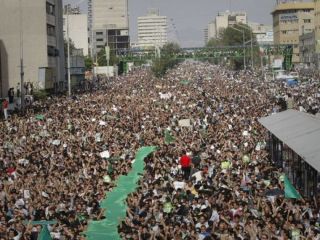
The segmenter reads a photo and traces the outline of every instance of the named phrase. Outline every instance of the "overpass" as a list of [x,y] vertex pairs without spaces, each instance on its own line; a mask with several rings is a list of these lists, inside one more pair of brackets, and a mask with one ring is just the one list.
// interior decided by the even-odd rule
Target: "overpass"
[[[212,59],[220,60],[225,58],[232,59],[238,58],[240,59],[245,57],[250,60],[251,56],[251,50],[255,53],[260,53],[259,58],[261,56],[265,56],[269,58],[272,56],[282,56],[286,65],[286,68],[290,68],[292,64],[292,45],[254,45],[253,47],[249,46],[238,45],[236,46],[220,46],[212,47],[190,48],[182,48],[179,53],[173,54],[168,53],[167,54],[161,54],[161,57],[172,57],[178,60],[194,59],[195,60],[202,60],[204,61]],[[118,51],[118,56],[121,62],[144,62],[151,61],[159,57],[156,49],[123,49]],[[256,59],[258,56],[255,54]]]

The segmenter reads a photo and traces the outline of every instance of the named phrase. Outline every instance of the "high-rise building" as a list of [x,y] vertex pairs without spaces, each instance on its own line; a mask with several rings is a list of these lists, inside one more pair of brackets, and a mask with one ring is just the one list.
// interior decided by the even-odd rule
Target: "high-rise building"
[[13,87],[16,92],[20,82],[20,60],[23,59],[24,71],[24,82],[33,84],[34,88],[45,89],[63,88],[65,83],[64,47],[63,32],[63,20],[62,15],[63,13],[62,0],[0,0],[0,25],[1,79],[2,79],[0,97],[6,97],[8,88]]
[[286,44],[293,45],[293,50],[292,63],[296,64],[300,62],[299,49],[299,37],[304,34],[311,33],[314,29],[314,10],[315,6],[313,2],[291,1],[279,1],[279,3],[272,12],[273,18],[274,44]]
[[151,9],[146,16],[144,16],[138,17],[138,43],[140,48],[148,48],[161,47],[165,44],[166,44],[168,40],[167,37],[167,17],[165,16],[160,16],[159,10]]
[[77,6],[77,8],[71,8],[66,5],[63,17],[64,19],[63,23],[63,28],[65,36],[64,36],[66,40],[67,38],[67,32],[69,29],[69,37],[72,41],[77,49],[82,49],[84,57],[85,56],[87,56],[89,47],[88,42],[88,25],[87,14],[81,14],[80,10]]
[[107,45],[110,47],[111,51],[115,51],[117,55],[117,53],[123,49],[128,49],[130,44],[129,31],[128,4],[128,0],[90,0],[88,5],[89,25],[89,29],[92,32],[89,32],[89,36],[92,42],[92,54],[95,56],[102,49]]
[[219,12],[215,19],[208,24],[208,41],[212,38],[219,38],[223,30],[230,26],[241,23],[243,24],[247,24],[247,16],[246,12],[233,12],[227,11],[225,12]]

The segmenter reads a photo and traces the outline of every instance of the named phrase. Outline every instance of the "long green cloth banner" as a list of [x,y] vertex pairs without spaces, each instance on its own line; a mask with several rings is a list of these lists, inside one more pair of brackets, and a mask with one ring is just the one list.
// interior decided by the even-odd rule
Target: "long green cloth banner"
[[88,240],[105,240],[109,239],[116,240],[121,239],[118,233],[119,220],[123,220],[126,216],[126,212],[127,208],[126,200],[129,194],[135,191],[138,186],[138,181],[144,171],[144,159],[150,154],[155,151],[157,147],[151,146],[149,147],[144,147],[140,148],[136,154],[135,160],[132,166],[132,170],[127,175],[123,175],[119,177],[116,183],[116,187],[110,192],[106,194],[106,198],[100,204],[101,208],[105,209],[105,214],[104,212],[105,219],[98,221],[90,221],[86,234]]

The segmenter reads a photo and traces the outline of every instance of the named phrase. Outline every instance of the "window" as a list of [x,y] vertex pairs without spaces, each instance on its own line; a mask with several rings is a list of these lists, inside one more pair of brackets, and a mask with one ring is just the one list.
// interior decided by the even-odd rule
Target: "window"
[[47,14],[51,15],[55,15],[55,6],[47,2],[46,5],[46,10]]
[[54,57],[57,56],[56,49],[56,48],[52,46],[48,46],[47,48],[48,56]]
[[102,39],[96,39],[97,42],[102,42],[104,40]]
[[103,35],[103,32],[96,32],[96,35]]
[[311,23],[311,19],[304,19],[304,21],[303,19],[304,23]]
[[55,26],[48,24],[47,25],[47,35],[50,36],[56,36]]

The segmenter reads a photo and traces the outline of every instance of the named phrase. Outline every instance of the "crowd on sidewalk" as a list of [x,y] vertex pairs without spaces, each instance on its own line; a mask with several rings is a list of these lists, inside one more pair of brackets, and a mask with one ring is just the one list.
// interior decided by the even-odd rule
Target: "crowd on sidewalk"
[[[289,87],[283,83],[263,81],[255,72],[233,72],[220,67],[204,63],[185,63],[168,72],[162,79],[157,79],[147,70],[138,70],[127,76],[121,77],[106,83],[104,90],[78,95],[71,98],[57,96],[35,104],[44,111],[36,115],[30,108],[24,117],[12,116],[6,121],[0,122],[0,239],[19,240],[36,240],[42,227],[32,222],[56,220],[49,228],[53,239],[86,239],[84,234],[89,221],[102,219],[105,211],[99,207],[99,203],[115,187],[114,182],[119,176],[129,173],[137,149],[142,146],[158,146],[158,150],[146,160],[145,173],[136,192],[127,199],[128,206],[127,217],[119,223],[119,232],[123,239],[177,239],[201,239],[319,239],[320,201],[316,198],[296,200],[284,198],[283,194],[266,194],[284,189],[282,169],[275,168],[270,161],[266,148],[266,132],[257,120],[287,107],[316,114],[320,111],[320,86],[318,80],[311,80],[294,87]],[[164,136],[165,129],[172,135],[172,141],[166,142]]]

